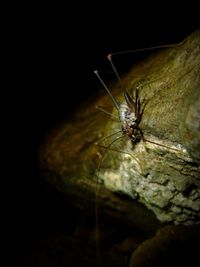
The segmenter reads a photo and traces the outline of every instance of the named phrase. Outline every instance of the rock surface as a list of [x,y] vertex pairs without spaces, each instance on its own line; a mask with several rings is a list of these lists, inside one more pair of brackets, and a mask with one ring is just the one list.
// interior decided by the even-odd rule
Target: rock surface
[[[55,185],[59,190],[66,193],[74,204],[83,209],[91,208],[97,192],[99,206],[103,208],[104,212],[116,216],[116,220],[120,220],[147,230],[157,229],[161,226],[152,213],[147,210],[145,206],[155,213],[159,221],[164,222],[182,223],[186,225],[200,223],[200,170],[199,166],[200,160],[200,112],[199,108],[200,90],[200,31],[196,31],[179,45],[152,55],[149,59],[134,67],[123,81],[123,86],[132,95],[137,86],[139,90],[139,96],[142,102],[147,102],[140,126],[145,139],[150,141],[141,141],[134,146],[126,136],[114,141],[121,133],[108,137],[100,144],[110,148],[104,149],[94,144],[104,136],[109,136],[120,129],[120,123],[95,109],[95,105],[104,106],[112,106],[108,95],[98,95],[96,99],[87,101],[73,116],[73,120],[67,122],[56,129],[47,139],[45,143],[41,148],[40,159],[42,171],[49,181]],[[124,102],[123,91],[114,85],[112,92],[120,102]],[[119,192],[131,198],[121,198],[109,192],[105,188],[115,192]],[[114,109],[110,108],[109,112],[116,114]],[[101,182],[97,187],[97,179]]]
[[198,265],[199,258],[198,257],[198,246],[200,239],[200,229],[196,227],[191,227],[178,226],[170,225],[163,228],[157,232],[155,236],[145,241],[139,245],[132,255],[131,258],[129,267],[155,267],[160,266],[164,267],[171,266],[193,266]]
[[[152,57],[137,67],[131,70],[125,83],[128,92],[133,95],[136,87],[139,88],[139,95],[142,102],[147,102],[140,126],[144,136],[144,140],[134,145],[126,137],[116,141],[117,135],[107,139],[104,145],[109,146],[113,142],[112,148],[122,153],[110,152],[104,157],[105,167],[101,168],[100,176],[106,187],[114,191],[120,191],[141,202],[155,213],[158,219],[163,222],[167,222],[171,221],[177,224],[181,223],[186,225],[191,224],[200,223],[200,170],[199,166],[200,152],[200,79],[200,32],[197,31],[178,46],[171,48]],[[118,126],[116,122],[110,122],[107,127],[107,135],[111,135]]]

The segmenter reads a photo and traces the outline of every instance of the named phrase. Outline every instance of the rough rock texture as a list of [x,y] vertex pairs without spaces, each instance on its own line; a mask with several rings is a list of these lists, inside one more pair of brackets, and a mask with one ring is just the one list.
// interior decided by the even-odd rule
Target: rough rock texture
[[[116,216],[116,220],[126,220],[140,227],[146,213],[146,224],[141,227],[149,227],[149,222],[153,230],[160,225],[155,221],[155,217],[137,202],[143,203],[147,208],[153,211],[161,222],[170,222],[188,224],[195,224],[200,222],[200,170],[199,166],[200,160],[200,112],[199,108],[200,90],[200,30],[190,36],[179,45],[152,55],[149,59],[134,67],[123,81],[123,86],[131,95],[138,86],[141,102],[146,103],[140,126],[145,139],[150,141],[141,141],[134,146],[126,136],[117,139],[122,133],[115,134],[107,138],[99,144],[109,147],[106,149],[93,145],[104,136],[108,136],[120,130],[119,121],[108,116],[95,109],[95,105],[104,106],[110,106],[109,112],[117,113],[111,106],[111,102],[107,94],[84,104],[73,117],[73,121],[70,121],[56,129],[47,139],[46,143],[42,146],[40,155],[41,159],[41,165],[43,172],[51,183],[71,197],[75,204],[85,208],[88,202],[94,202],[95,197],[94,192],[97,192],[99,205],[104,208],[105,212]],[[126,198],[122,200],[111,193],[106,193],[105,187],[115,192],[119,192],[132,198],[127,200],[129,204],[120,204],[126,202]],[[111,90],[120,103],[124,101],[123,91],[116,86]],[[96,191],[96,184],[97,178],[101,183]]]
[[[145,139],[134,146],[128,138],[124,137],[119,140],[115,140],[119,134],[106,139],[104,145],[111,148],[110,144],[114,141],[112,148],[122,153],[110,152],[105,155],[103,166],[99,175],[104,182],[106,187],[116,191],[120,191],[141,202],[154,212],[159,220],[163,222],[173,221],[175,223],[191,224],[200,222],[200,170],[199,166],[200,158],[200,45],[200,32],[196,32],[179,45],[153,56],[138,67],[129,72],[128,83],[125,81],[126,87],[129,93],[133,94],[135,88],[138,87],[141,101],[147,102],[141,124],[141,128]],[[107,135],[111,134],[114,130],[119,128],[118,124],[114,122],[109,122]]]

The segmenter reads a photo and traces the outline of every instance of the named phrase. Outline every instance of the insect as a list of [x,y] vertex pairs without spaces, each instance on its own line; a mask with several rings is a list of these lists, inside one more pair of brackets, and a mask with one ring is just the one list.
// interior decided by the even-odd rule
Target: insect
[[135,97],[135,98],[131,97],[125,89],[124,92],[124,96],[126,103],[123,103],[119,104],[112,95],[107,87],[99,75],[98,71],[95,71],[95,73],[101,82],[111,98],[112,101],[114,105],[118,112],[119,122],[120,120],[121,125],[121,129],[122,133],[128,137],[133,143],[139,142],[140,141],[142,136],[141,129],[139,128],[139,124],[141,120],[143,112],[143,110],[141,110],[141,105],[140,100],[138,96],[138,91],[136,88]]
[[[124,92],[125,103],[118,103],[118,102],[111,93],[111,92],[100,76],[98,71],[96,69],[94,72],[110,97],[112,102],[114,106],[118,112],[118,118],[121,125],[121,130],[122,136],[127,136],[131,140],[132,144],[136,144],[142,140],[163,147],[178,151],[177,149],[145,139],[139,125],[141,121],[144,111],[144,109],[147,103],[141,103],[139,96],[139,85],[135,90],[135,96],[130,96],[126,90],[121,87]],[[109,54],[107,57],[116,76],[118,80],[121,86],[121,79],[119,74],[113,62],[112,57],[113,55],[117,55],[137,52],[165,48],[174,47],[182,44],[182,41],[181,43],[145,48],[141,49],[131,50],[123,52]],[[117,141],[120,137],[115,140],[107,147],[99,144],[108,137],[104,137],[99,141],[96,144],[109,149],[113,142]],[[112,116],[114,116],[108,112],[101,107],[97,106],[98,109]],[[110,150],[115,150],[114,148]],[[124,153],[126,152],[118,151]]]

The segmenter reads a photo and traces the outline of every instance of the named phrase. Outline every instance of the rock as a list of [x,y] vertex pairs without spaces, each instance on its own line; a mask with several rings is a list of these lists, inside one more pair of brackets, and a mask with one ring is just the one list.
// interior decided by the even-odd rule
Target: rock
[[179,226],[170,225],[163,228],[157,232],[155,236],[145,241],[141,244],[138,247],[132,254],[129,267],[155,267],[160,266],[164,267],[171,266],[193,266],[198,265],[199,258],[198,255],[198,245],[200,241],[200,231],[199,227],[183,226],[179,225]]
[[[199,166],[200,158],[199,150],[200,138],[199,124],[200,70],[200,31],[196,31],[180,44],[155,54],[131,70],[122,82],[122,86],[133,96],[135,87],[139,87],[139,95],[142,104],[146,103],[140,125],[144,139],[134,145],[126,136],[117,140],[121,133],[113,135],[120,127],[119,122],[95,109],[95,106],[107,106],[111,104],[108,94],[98,95],[96,99],[88,100],[73,116],[73,121],[68,121],[56,129],[46,138],[46,142],[42,145],[40,153],[40,164],[42,172],[49,181],[69,198],[76,207],[91,211],[94,207],[95,198],[98,197],[98,205],[103,213],[114,217],[118,223],[126,223],[147,231],[158,229],[162,225],[158,222],[172,222],[176,224],[195,224],[200,222],[200,170]],[[123,91],[117,86],[113,86],[112,92],[120,103],[124,101]],[[102,138],[108,136],[99,145],[108,147],[106,149],[94,144]],[[113,108],[108,111],[116,115],[116,110]],[[112,192],[120,193],[120,195],[113,194]]]
[[[117,137],[113,136],[107,139],[104,145],[107,146],[113,142],[112,148],[122,153],[110,152],[104,157],[105,167],[101,168],[100,176],[107,188],[114,191],[119,191],[142,203],[154,212],[161,222],[173,222],[177,224],[181,223],[186,225],[200,223],[200,170],[199,166],[200,140],[200,115],[199,110],[200,88],[200,30],[190,36],[183,42],[175,47],[163,51],[151,57],[146,61],[132,69],[123,83],[130,95],[134,95],[135,88],[139,88],[139,95],[142,104],[146,102],[140,126],[144,137],[142,141],[134,144],[127,138],[116,141]],[[107,126],[107,136],[111,135],[118,126],[116,122],[110,122]],[[123,96],[117,98],[123,101]]]

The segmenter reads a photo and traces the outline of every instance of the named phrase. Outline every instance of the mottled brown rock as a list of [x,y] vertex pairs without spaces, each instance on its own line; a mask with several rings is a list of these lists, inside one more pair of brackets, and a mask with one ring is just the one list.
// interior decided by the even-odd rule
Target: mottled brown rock
[[[180,125],[180,132],[184,143],[189,152],[195,161],[199,164],[200,160],[200,89],[199,84],[197,88],[194,92],[190,99],[186,99],[185,104],[187,107],[187,112],[184,119]],[[200,76],[200,73],[197,73],[197,78],[199,74]]]
[[[199,153],[200,136],[199,127],[199,108],[198,101],[200,93],[200,30],[190,36],[178,45],[154,55],[142,63],[131,70],[124,82],[124,86],[130,95],[134,95],[135,87],[139,88],[139,95],[142,103],[146,102],[146,104],[140,125],[145,140],[133,145],[128,138],[123,138],[113,143],[113,148],[124,153],[108,152],[104,160],[106,163],[101,169],[100,176],[106,187],[114,191],[120,191],[141,202],[154,212],[159,220],[163,222],[167,222],[171,221],[177,224],[182,223],[187,225],[191,224],[200,223],[200,170],[198,157]],[[107,135],[111,134],[119,127],[117,123],[111,122],[107,126]],[[116,138],[116,136],[112,136],[104,143],[108,147]],[[120,102],[123,102],[123,95],[119,96]]]
[[[95,109],[96,105],[110,107],[109,112],[116,114],[108,95],[98,95],[96,99],[90,100],[77,110],[70,120],[56,129],[47,139],[45,144],[41,148],[40,159],[42,171],[49,181],[68,196],[75,205],[83,209],[87,208],[92,209],[95,198],[95,192],[97,192],[99,206],[103,208],[104,212],[116,216],[116,220],[131,223],[137,227],[149,230],[159,228],[160,224],[148,210],[138,202],[142,203],[149,209],[153,211],[161,222],[167,222],[171,221],[177,223],[192,224],[200,222],[200,184],[199,151],[200,136],[199,131],[199,110],[200,80],[200,31],[196,31],[179,45],[155,54],[148,59],[132,69],[123,81],[123,86],[132,95],[134,90],[138,86],[140,99],[147,103],[142,118],[140,126],[145,139],[152,142],[141,141],[134,146],[128,138],[124,137],[113,143],[111,147],[114,151],[107,149],[105,154],[103,149],[94,145],[99,139],[115,132],[120,128],[119,122]],[[113,94],[120,102],[124,102],[123,91],[117,85],[112,88]],[[118,135],[105,139],[102,145],[109,146]],[[107,191],[105,187],[112,191],[121,193],[131,198],[125,199]],[[97,190],[97,179],[103,182]]]

